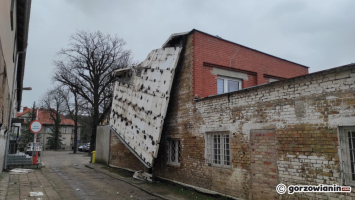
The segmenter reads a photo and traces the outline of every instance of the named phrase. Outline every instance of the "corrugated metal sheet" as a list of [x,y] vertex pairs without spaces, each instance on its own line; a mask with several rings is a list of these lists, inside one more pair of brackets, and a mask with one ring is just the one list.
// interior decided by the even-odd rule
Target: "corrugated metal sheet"
[[148,167],[153,167],[154,159],[157,157],[162,130],[168,106],[169,98],[176,68],[181,50],[180,46],[153,50],[148,56],[145,61],[130,70],[120,70],[118,79],[115,83],[114,92],[114,97],[110,121],[110,126],[133,153]]

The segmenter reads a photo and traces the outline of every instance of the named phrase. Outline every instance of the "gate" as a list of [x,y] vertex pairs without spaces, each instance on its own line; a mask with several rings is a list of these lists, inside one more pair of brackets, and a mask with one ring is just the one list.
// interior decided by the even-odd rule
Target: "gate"
[[[23,144],[25,143],[19,143],[15,140],[10,140],[9,145],[6,164],[7,168],[37,168],[40,166],[41,160],[42,147],[41,147],[40,143],[36,143],[38,144],[36,148],[33,148],[33,143]],[[33,164],[33,160],[36,159],[35,154],[36,150],[38,154],[37,160],[37,164]]]

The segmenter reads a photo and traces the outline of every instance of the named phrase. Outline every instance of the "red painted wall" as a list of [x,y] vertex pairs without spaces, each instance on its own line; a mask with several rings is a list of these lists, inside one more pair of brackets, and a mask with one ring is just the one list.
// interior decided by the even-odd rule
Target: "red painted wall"
[[[193,87],[194,97],[200,98],[217,94],[217,76],[212,74],[211,72],[213,68],[209,67],[203,66],[203,62],[210,63],[227,67],[254,72],[254,74],[248,74],[248,81],[243,81],[242,86],[244,88],[267,83],[269,79],[264,77],[264,74],[278,77],[287,78],[308,74],[308,68],[303,66],[265,54],[227,41],[197,31],[193,31],[193,63],[194,67],[193,72]],[[231,64],[231,57],[232,59],[232,67]]]

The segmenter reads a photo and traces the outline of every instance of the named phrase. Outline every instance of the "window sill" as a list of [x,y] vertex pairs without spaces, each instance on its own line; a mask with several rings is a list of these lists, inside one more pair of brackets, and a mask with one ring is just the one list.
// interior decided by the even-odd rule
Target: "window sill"
[[180,167],[180,163],[168,163],[169,166],[178,167]]
[[219,165],[208,163],[207,165],[211,167],[219,168],[226,169],[230,169],[233,167],[230,165]]

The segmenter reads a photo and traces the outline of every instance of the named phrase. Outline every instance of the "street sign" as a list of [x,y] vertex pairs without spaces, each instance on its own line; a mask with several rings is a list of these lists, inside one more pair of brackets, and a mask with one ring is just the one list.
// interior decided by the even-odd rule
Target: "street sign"
[[35,120],[31,122],[30,126],[30,130],[31,132],[36,134],[38,133],[42,130],[42,126],[43,127],[41,122],[37,120]]

